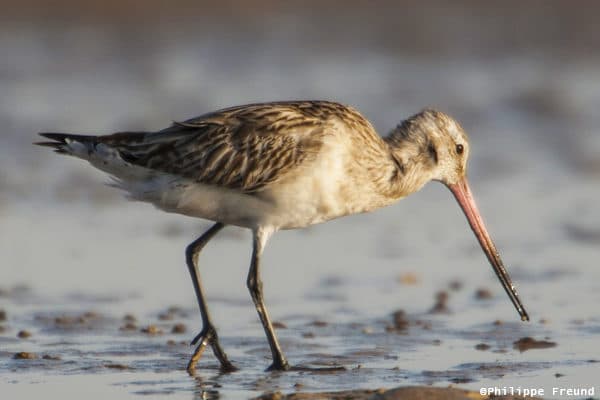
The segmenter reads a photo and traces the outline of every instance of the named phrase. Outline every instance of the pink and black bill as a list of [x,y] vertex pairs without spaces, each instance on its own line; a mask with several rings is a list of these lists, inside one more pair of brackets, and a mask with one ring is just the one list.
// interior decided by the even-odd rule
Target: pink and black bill
[[484,224],[468,184],[466,176],[460,181],[451,185],[447,185],[454,195],[467,218],[470,225],[489,261],[509,297],[523,321],[528,321],[529,317],[522,304],[518,296],[516,289],[511,280],[505,268],[498,252]]

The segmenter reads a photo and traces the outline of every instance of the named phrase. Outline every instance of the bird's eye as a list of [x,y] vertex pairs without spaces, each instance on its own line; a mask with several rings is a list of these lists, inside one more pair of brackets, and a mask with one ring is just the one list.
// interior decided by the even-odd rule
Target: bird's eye
[[457,144],[456,146],[456,150],[457,154],[462,154],[464,150],[464,146],[461,144]]

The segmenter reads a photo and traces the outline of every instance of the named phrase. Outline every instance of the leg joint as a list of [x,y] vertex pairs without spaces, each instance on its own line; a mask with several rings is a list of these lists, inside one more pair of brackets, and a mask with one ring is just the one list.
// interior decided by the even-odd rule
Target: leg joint
[[263,285],[262,281],[258,278],[252,275],[250,275],[247,280],[247,286],[249,290],[253,297],[260,297],[262,294],[263,289]]
[[196,242],[194,242],[189,244],[186,248],[185,252],[186,262],[188,265],[192,264],[193,266],[194,262],[194,258],[196,251]]

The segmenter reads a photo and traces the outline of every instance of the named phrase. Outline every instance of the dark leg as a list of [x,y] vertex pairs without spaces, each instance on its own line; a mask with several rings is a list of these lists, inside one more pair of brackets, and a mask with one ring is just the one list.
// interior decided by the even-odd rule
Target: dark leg
[[201,332],[195,337],[191,343],[193,345],[200,342],[190,360],[187,367],[188,373],[193,374],[195,370],[197,361],[199,360],[207,344],[211,346],[215,355],[221,364],[221,369],[225,371],[232,371],[236,370],[229,360],[219,344],[218,337],[206,306],[206,301],[202,292],[201,284],[197,264],[199,253],[203,248],[225,225],[221,223],[216,223],[201,236],[189,245],[186,249],[186,262],[191,275],[200,310],[203,326]]
[[270,235],[271,234],[260,230],[253,233],[253,251],[250,269],[247,280],[247,285],[269,342],[272,354],[273,361],[271,365],[267,370],[287,370],[290,368],[286,359],[282,352],[274,331],[266,308],[263,300],[262,283],[259,270],[260,264],[260,258],[265,245]]

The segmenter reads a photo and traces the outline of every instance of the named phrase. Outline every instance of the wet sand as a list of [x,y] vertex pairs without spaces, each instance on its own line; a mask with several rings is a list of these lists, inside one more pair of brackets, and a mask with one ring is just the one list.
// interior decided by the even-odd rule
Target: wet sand
[[[224,347],[241,371],[228,374],[219,373],[219,363],[208,350],[201,360],[195,376],[188,377],[184,369],[192,349],[188,342],[199,327],[196,308],[177,305],[134,312],[145,299],[135,296],[106,296],[102,298],[74,293],[61,297],[46,295],[25,287],[2,288],[3,312],[0,358],[4,372],[22,382],[45,382],[38,391],[46,391],[46,385],[59,377],[74,378],[94,375],[95,384],[124,389],[133,394],[155,397],[170,395],[178,397],[190,391],[196,396],[213,398],[223,391],[226,397],[276,399],[348,398],[356,399],[471,398],[479,393],[477,388],[509,381],[524,385],[534,376],[543,377],[539,385],[560,385],[568,379],[597,371],[598,353],[582,334],[581,359],[559,355],[573,350],[573,343],[565,336],[561,336],[544,321],[531,324],[498,320],[469,325],[453,323],[453,296],[446,293],[443,313],[431,311],[439,309],[440,293],[435,293],[420,313],[410,313],[400,310],[373,318],[348,310],[348,301],[336,299],[316,302],[306,299],[298,308],[313,309],[323,303],[332,308],[331,318],[324,321],[320,313],[285,313],[285,307],[276,307],[276,315],[285,322],[276,324],[283,346],[297,371],[282,373],[262,372],[269,363],[268,346],[250,305],[225,299],[213,301],[212,305],[218,310],[217,320],[225,320],[223,310],[231,310],[229,316],[244,315],[233,330],[231,322],[219,325]],[[312,296],[322,299],[335,293],[343,284],[324,279]],[[573,321],[570,326],[597,329],[585,322]],[[456,386],[470,388],[473,393],[458,390]],[[556,341],[548,341],[549,335],[560,336]],[[406,286],[399,281],[397,290],[402,290]],[[37,393],[34,385],[27,393]],[[62,393],[59,385],[51,390]]]

